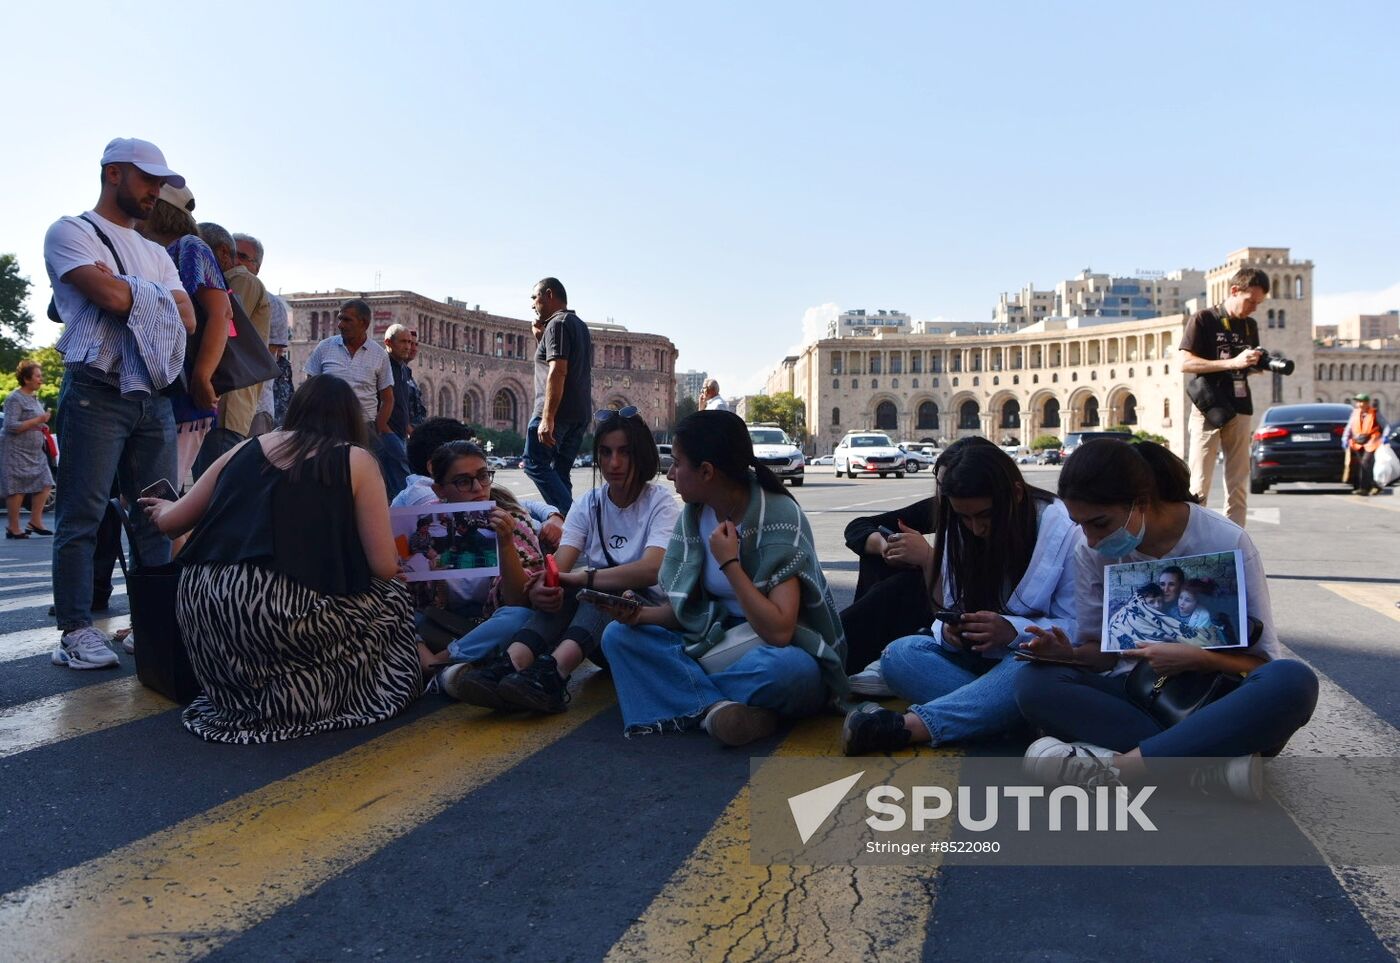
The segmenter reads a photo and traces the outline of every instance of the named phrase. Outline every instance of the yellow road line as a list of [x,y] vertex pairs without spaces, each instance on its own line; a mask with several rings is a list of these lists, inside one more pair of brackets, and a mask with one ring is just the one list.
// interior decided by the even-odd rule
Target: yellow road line
[[175,708],[176,704],[140,684],[135,676],[126,676],[53,695],[0,710],[0,759],[56,742],[103,730]]
[[1400,610],[1396,604],[1400,599],[1400,583],[1361,583],[1339,582],[1319,582],[1320,587],[1336,594],[1346,600],[1370,609],[1400,622]]
[[[919,866],[812,866],[755,865],[750,862],[749,791],[746,786],[729,804],[708,833],[640,917],[608,952],[609,961],[769,959],[850,959],[913,960],[921,958],[936,895],[934,885],[936,862],[926,861]],[[840,719],[828,716],[801,721],[773,755],[790,758],[839,755]],[[904,757],[926,754],[958,755],[962,753],[924,749],[893,754]]]
[[115,960],[185,960],[205,955],[352,867],[613,704],[612,687],[594,678],[582,682],[568,713],[541,719],[499,716],[458,704],[100,857],[0,897],[0,925],[6,961]]

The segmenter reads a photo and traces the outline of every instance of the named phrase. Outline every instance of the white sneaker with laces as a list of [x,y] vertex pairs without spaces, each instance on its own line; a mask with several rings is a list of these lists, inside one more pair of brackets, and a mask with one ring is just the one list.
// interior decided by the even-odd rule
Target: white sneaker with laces
[[1110,750],[1083,742],[1067,743],[1053,737],[1047,736],[1036,740],[1026,751],[1023,761],[1023,772],[1045,785],[1072,785],[1090,788],[1101,786],[1123,786],[1119,770],[1111,764],[1115,754]]
[[860,672],[850,676],[849,681],[853,693],[869,698],[879,699],[896,697],[897,693],[890,689],[884,679],[881,667],[881,661],[877,659]]
[[83,670],[115,667],[119,665],[119,656],[110,647],[111,637],[95,627],[90,625],[65,632],[51,658],[53,664],[77,670]]

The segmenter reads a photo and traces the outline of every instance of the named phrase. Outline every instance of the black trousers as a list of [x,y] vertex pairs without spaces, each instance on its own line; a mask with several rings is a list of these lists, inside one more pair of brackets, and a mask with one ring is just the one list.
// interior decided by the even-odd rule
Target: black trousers
[[889,569],[889,574],[866,589],[853,604],[840,613],[847,644],[846,670],[849,675],[859,672],[878,659],[886,646],[895,639],[917,633],[932,623],[932,604],[921,569]]

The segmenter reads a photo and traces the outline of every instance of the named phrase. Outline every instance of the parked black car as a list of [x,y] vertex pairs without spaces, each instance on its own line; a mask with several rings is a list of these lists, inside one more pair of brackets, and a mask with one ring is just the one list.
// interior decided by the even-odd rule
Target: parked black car
[[1263,493],[1272,485],[1284,482],[1329,482],[1343,484],[1344,453],[1341,440],[1352,410],[1351,406],[1337,402],[1273,406],[1266,411],[1252,436],[1250,456],[1250,491],[1256,494]]

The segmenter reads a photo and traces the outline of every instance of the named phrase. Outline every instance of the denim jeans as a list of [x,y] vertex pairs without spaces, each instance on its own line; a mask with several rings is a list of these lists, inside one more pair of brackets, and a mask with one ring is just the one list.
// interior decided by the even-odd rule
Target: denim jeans
[[794,646],[760,645],[726,669],[709,676],[684,650],[684,640],[678,633],[658,626],[630,627],[614,621],[603,633],[603,650],[612,671],[623,718],[625,735],[694,729],[710,705],[726,700],[775,711],[786,717],[814,715],[825,703],[826,692],[818,663],[811,655]]
[[454,662],[478,662],[499,651],[504,651],[512,638],[534,613],[531,608],[519,606],[502,606],[494,611],[491,616],[467,634],[449,644],[447,650]]
[[79,371],[68,371],[61,388],[56,430],[62,441],[53,550],[53,587],[57,625],[63,632],[92,624],[91,608],[94,582],[94,554],[99,531],[115,477],[129,506],[134,530],[133,558],[143,567],[163,565],[170,560],[171,544],[146,518],[135,503],[141,490],[164,477],[178,488],[176,428],[169,397],[157,395],[138,400],[125,398],[115,389]]
[[1016,726],[1022,717],[1015,700],[1014,681],[1028,664],[1009,657],[998,660],[987,659],[976,654],[950,651],[929,635],[913,635],[894,640],[885,650],[880,662],[886,685],[914,704],[908,709],[923,721],[936,745],[998,735]]
[[587,422],[562,422],[555,425],[556,445],[552,448],[541,443],[538,437],[540,418],[534,417],[528,425],[523,466],[525,473],[536,486],[542,499],[555,507],[566,517],[573,501],[570,474],[588,424]]
[[404,489],[408,477],[411,472],[407,457],[405,439],[395,433],[378,434],[379,447],[378,458],[390,501]]
[[1138,747],[1144,757],[1231,757],[1260,753],[1271,756],[1283,748],[1290,737],[1310,719],[1318,697],[1318,681],[1311,669],[1296,660],[1273,660],[1252,671],[1236,691],[1200,709],[1168,729],[1127,699],[1125,675],[1106,677],[1074,667],[1028,664],[1016,681],[1016,700],[1027,721],[1066,741],[1083,741],[1122,753]]

